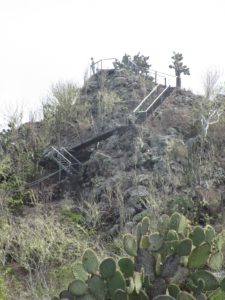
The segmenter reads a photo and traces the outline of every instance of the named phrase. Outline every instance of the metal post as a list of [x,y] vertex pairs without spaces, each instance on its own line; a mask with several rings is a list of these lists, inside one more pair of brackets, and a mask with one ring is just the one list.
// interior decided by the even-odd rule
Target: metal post
[[[59,182],[61,182],[61,174],[62,170],[61,163],[61,157],[60,155],[60,159],[59,172]],[[57,154],[57,156],[58,156],[58,155]]]
[[155,71],[155,82],[157,85],[157,71]]
[[164,78],[165,88],[167,85],[167,81],[166,77]]
[[60,165],[59,168],[59,180],[58,178],[59,182],[61,182],[61,175],[62,169]]

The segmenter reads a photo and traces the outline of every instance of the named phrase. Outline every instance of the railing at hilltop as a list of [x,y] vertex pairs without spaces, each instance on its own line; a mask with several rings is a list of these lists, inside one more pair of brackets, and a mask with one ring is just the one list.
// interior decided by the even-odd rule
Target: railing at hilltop
[[[148,74],[145,74],[152,77],[155,84],[160,84],[166,86],[176,86],[176,76],[162,72],[156,70],[150,69],[149,68]],[[113,64],[118,60],[115,58],[104,58],[106,59],[101,59],[94,63],[94,69],[95,73],[98,73],[99,71],[106,70],[111,70],[115,69],[115,65]],[[90,65],[89,76],[89,77],[94,74],[92,65]],[[133,64],[134,69],[138,70],[138,66],[134,63],[135,62],[129,61],[132,67]]]
[[[113,64],[116,60],[116,58],[104,58],[106,59],[101,59],[98,61],[94,63],[94,67],[95,73],[96,73],[102,70],[113,69],[114,69],[114,64]],[[94,74],[93,73],[92,65],[90,65],[90,70],[89,68],[90,76]]]
[[176,76],[162,72],[151,69],[149,69],[149,76],[152,76],[155,84],[161,84],[165,86],[176,86]]

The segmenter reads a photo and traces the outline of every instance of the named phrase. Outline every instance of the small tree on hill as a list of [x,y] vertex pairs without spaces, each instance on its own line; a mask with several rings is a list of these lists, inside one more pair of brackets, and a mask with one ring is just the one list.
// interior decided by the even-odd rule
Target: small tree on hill
[[171,66],[170,64],[169,67],[169,68],[173,68],[175,70],[176,80],[176,88],[181,88],[181,74],[183,73],[185,75],[190,75],[190,72],[186,65],[183,65],[183,55],[180,53],[172,52],[174,53],[172,57],[171,57],[173,61]]

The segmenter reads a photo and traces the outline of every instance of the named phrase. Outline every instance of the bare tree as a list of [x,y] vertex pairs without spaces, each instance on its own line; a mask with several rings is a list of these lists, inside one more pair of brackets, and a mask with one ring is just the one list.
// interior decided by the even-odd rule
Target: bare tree
[[204,95],[207,99],[212,100],[216,94],[220,91],[220,80],[222,75],[218,68],[214,67],[211,67],[207,69],[205,73],[202,77],[202,83],[203,87]]
[[223,112],[223,110],[219,108],[213,108],[205,115],[201,114],[201,121],[203,132],[203,136],[206,137],[207,135],[209,126],[218,123],[220,121],[220,117]]

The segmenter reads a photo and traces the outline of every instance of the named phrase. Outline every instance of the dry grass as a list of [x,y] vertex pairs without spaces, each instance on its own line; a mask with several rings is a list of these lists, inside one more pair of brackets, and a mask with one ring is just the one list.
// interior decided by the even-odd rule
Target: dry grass
[[43,294],[50,297],[58,291],[66,287],[62,278],[67,277],[67,282],[73,278],[72,267],[73,263],[80,257],[86,247],[93,245],[91,235],[79,225],[75,223],[71,224],[65,222],[61,222],[60,217],[55,210],[48,209],[48,213],[44,211],[41,205],[34,208],[30,209],[26,216],[20,217],[15,217],[9,212],[5,203],[4,197],[0,198],[0,228],[1,232],[0,239],[0,267],[2,276],[0,280],[2,280],[2,290],[6,300],[23,299],[42,299]]

